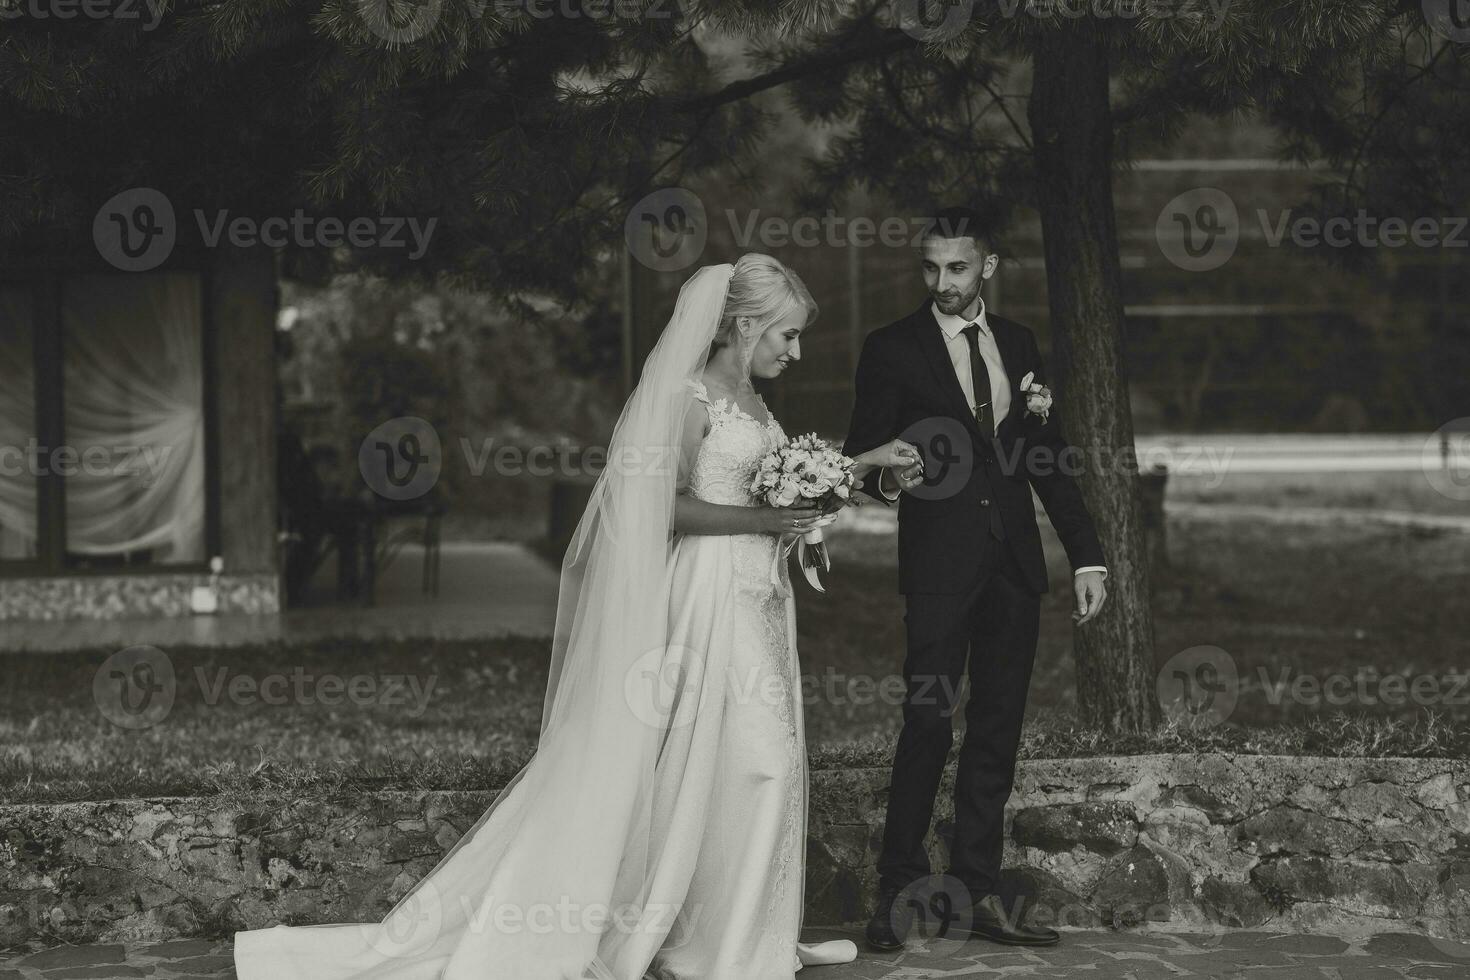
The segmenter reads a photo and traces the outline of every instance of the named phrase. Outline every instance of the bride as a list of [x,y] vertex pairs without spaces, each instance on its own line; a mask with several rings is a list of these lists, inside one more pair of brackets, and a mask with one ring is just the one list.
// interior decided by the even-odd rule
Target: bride
[[[239,980],[788,980],[804,966],[846,962],[857,955],[852,941],[801,944],[806,824],[807,770],[792,596],[782,540],[834,520],[810,508],[777,509],[757,504],[749,490],[758,460],[786,437],[751,385],[751,377],[774,378],[800,358],[800,338],[817,308],[797,274],[765,254],[748,254],[733,264],[703,266],[683,285],[672,315],[615,427],[605,466],[565,558],[538,751],[472,828],[380,923],[273,928],[236,933],[235,958]],[[898,440],[858,458],[857,473],[918,460],[914,448]]]

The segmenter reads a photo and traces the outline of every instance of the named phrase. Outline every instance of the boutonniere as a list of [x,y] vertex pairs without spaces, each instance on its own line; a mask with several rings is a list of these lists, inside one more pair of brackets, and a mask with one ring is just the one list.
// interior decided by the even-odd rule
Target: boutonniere
[[1044,423],[1047,421],[1053,400],[1051,390],[1046,386],[1034,381],[1034,372],[1028,372],[1020,382],[1020,390],[1024,396],[1027,413],[1039,415]]

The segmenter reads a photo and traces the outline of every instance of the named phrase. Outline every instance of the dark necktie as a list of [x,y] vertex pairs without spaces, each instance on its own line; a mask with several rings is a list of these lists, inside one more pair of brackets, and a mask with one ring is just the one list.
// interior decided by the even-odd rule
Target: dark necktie
[[978,347],[979,323],[975,322],[968,325],[961,331],[966,338],[969,349],[975,405],[973,412],[982,432],[988,439],[994,436],[993,394],[990,385],[989,373]]
[[[978,348],[979,323],[974,322],[961,329],[968,343],[972,375],[972,387],[976,404],[973,411],[981,432],[991,446],[995,448],[994,427],[993,392],[990,385],[989,373]],[[985,505],[989,513],[989,528],[992,535],[998,539],[1004,539],[1006,535],[996,502],[987,498]]]

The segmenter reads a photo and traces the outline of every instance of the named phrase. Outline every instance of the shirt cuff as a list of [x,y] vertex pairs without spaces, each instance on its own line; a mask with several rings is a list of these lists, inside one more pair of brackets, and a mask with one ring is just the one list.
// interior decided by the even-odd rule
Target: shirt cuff
[[877,477],[877,485],[880,495],[891,502],[899,500],[900,491],[896,486],[890,490],[885,484],[884,477],[892,476],[890,469],[886,466],[879,469]]
[[1107,574],[1107,569],[1103,566],[1083,566],[1074,570],[1074,577],[1079,574],[1086,572],[1093,571],[1101,572],[1106,578]]

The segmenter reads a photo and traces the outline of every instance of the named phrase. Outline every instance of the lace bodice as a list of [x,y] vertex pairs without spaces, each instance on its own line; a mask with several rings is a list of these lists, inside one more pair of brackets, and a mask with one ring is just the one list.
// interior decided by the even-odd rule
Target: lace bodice
[[689,484],[690,492],[700,499],[714,503],[753,506],[758,503],[749,490],[760,460],[787,438],[773,414],[764,426],[727,397],[712,401],[703,383],[690,380],[689,385],[695,398],[707,407],[711,429],[702,443],[691,469]]
[[[691,468],[688,490],[693,497],[713,503],[743,506],[764,506],[752,494],[750,488],[760,461],[766,454],[786,441],[786,435],[772,414],[764,425],[727,398],[712,400],[702,382],[689,381],[694,397],[707,407],[711,429],[701,444]],[[786,562],[778,559],[778,536],[770,534],[740,534],[730,536],[731,553],[737,587],[743,592],[761,595],[790,596],[790,585]]]

